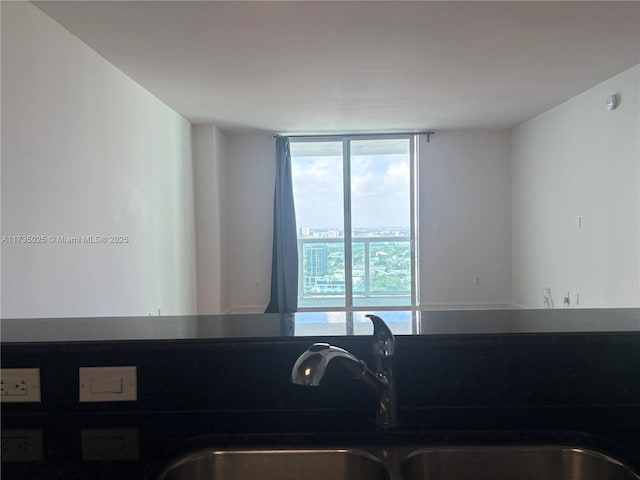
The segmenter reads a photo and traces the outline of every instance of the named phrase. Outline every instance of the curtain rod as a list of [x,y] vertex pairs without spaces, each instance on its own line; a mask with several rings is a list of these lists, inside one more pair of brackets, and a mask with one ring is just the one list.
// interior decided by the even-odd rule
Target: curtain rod
[[419,131],[417,132],[399,132],[387,133],[355,134],[340,134],[300,135],[274,135],[274,138],[279,137],[286,137],[294,139],[297,138],[325,138],[348,137],[368,137],[381,136],[422,135],[426,135],[428,144],[430,141],[430,136],[435,134],[435,131]]

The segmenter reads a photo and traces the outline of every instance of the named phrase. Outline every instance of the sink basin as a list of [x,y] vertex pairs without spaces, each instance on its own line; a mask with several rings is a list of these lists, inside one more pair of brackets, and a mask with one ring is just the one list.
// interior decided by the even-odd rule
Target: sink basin
[[[210,449],[195,451],[174,461],[157,476],[158,480],[332,480],[640,480],[639,476],[618,461],[606,455],[589,449],[560,446],[484,446],[450,447],[442,446],[422,447],[397,446],[371,450],[366,447],[292,449],[288,448],[246,449]],[[386,458],[388,464],[383,463],[377,456]]]
[[384,465],[373,456],[363,451],[348,449],[313,449],[305,450],[276,449],[272,450],[204,450],[190,454],[174,462],[159,475],[159,480],[180,480],[184,479],[195,480],[203,479],[210,480],[298,480],[302,479],[309,480],[388,480],[389,476]]
[[549,447],[445,447],[420,449],[409,454],[402,464],[401,469],[405,480],[569,480],[640,480],[638,476],[617,461],[602,454],[586,449],[568,447],[551,446]]

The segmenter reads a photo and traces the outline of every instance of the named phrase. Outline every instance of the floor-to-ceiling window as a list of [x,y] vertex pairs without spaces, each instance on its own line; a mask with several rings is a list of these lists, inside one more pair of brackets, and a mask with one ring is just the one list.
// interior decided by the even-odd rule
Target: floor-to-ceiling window
[[360,312],[382,310],[413,310],[417,303],[416,264],[415,180],[416,176],[415,137],[408,135],[395,136],[312,137],[291,139],[292,171],[298,233],[299,277],[298,300],[299,310]]

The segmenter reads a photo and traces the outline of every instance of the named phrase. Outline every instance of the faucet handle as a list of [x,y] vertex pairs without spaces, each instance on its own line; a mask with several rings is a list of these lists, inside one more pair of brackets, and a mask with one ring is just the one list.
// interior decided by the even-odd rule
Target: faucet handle
[[395,351],[395,337],[388,326],[383,319],[378,316],[370,314],[365,316],[372,321],[374,328],[374,353],[380,357],[392,357]]

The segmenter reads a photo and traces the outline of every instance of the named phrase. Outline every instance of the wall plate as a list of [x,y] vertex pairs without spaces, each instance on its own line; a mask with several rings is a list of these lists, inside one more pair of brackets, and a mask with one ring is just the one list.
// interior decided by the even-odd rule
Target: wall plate
[[137,401],[137,374],[135,366],[120,366],[116,367],[79,367],[79,402],[102,402],[133,401]]
[[3,403],[14,403],[41,402],[40,376],[40,372],[39,368],[4,368],[0,370],[0,401]]

